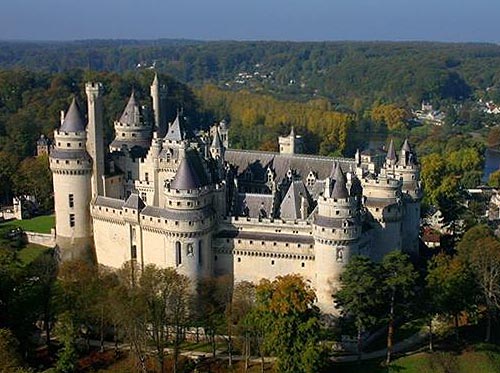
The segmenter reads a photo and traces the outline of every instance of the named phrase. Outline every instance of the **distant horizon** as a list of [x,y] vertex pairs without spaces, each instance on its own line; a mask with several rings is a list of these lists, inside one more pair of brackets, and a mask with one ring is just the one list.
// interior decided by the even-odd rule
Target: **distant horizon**
[[204,43],[217,42],[254,42],[258,43],[262,42],[293,43],[414,43],[457,44],[483,44],[500,45],[500,41],[481,41],[477,40],[463,41],[432,40],[418,39],[403,39],[399,40],[383,39],[335,39],[313,40],[275,39],[207,39],[185,38],[178,38],[163,37],[159,38],[103,38],[59,39],[8,39],[0,38],[0,42],[24,43],[61,43],[84,42],[99,42],[106,41],[117,42],[121,41],[128,42],[148,42],[163,41],[196,42]]
[[144,0],[139,3],[133,0],[88,0],[84,2],[76,0],[3,0],[0,5],[0,39],[11,41],[66,41],[89,40],[144,40],[177,39],[208,41],[294,41],[298,42],[349,41],[386,41],[403,42],[422,41],[450,43],[500,43],[500,23],[497,16],[500,12],[500,2],[493,0],[458,1],[446,0],[377,0],[310,0],[306,3],[300,0],[255,0],[250,3],[244,3],[231,0],[187,0],[180,2],[160,0]]

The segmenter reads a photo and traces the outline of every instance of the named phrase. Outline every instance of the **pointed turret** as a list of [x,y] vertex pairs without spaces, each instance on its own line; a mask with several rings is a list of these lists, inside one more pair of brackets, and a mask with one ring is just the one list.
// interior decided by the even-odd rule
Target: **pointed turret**
[[398,164],[401,166],[408,166],[415,165],[416,161],[415,156],[407,139],[406,138],[401,149],[400,154],[399,160]]
[[222,146],[222,139],[221,141],[219,130],[217,126],[216,128],[212,142],[211,147],[214,148],[220,149]]
[[79,132],[85,130],[85,126],[84,121],[79,110],[78,105],[75,98],[73,98],[72,102],[65,116],[61,126],[60,130],[64,132]]
[[139,106],[136,101],[135,97],[135,93],[133,90],[127,104],[119,120],[120,123],[127,125],[131,125],[136,126],[140,125],[140,110]]
[[183,190],[187,190],[196,189],[203,186],[202,180],[193,166],[192,161],[191,163],[187,157],[183,158],[175,176],[170,186],[173,189]]
[[349,198],[349,193],[347,187],[347,181],[346,177],[341,168],[340,163],[337,163],[337,166],[335,171],[334,176],[335,183],[332,190],[331,197],[335,199],[345,198]]
[[395,165],[397,160],[395,150],[393,139],[391,139],[388,150],[386,158],[386,163],[389,165]]
[[297,220],[307,216],[308,210],[310,205],[309,202],[310,197],[305,186],[303,182],[299,180],[291,182],[287,192],[280,206],[280,217],[283,219]]
[[159,84],[158,75],[156,71],[154,77],[152,84],[152,86],[158,86],[159,88]]
[[407,137],[404,142],[401,150],[404,151],[411,152],[411,148],[409,144]]
[[155,71],[154,79],[151,85],[150,90],[150,94],[152,99],[154,119],[154,129],[157,133],[159,137],[163,138],[165,136],[167,129],[167,122],[165,116],[166,108],[167,86],[160,86],[159,78],[157,73]]
[[180,141],[184,140],[185,136],[184,137],[185,133],[181,125],[180,113],[178,112],[174,122],[172,122],[165,137],[166,140],[176,141]]

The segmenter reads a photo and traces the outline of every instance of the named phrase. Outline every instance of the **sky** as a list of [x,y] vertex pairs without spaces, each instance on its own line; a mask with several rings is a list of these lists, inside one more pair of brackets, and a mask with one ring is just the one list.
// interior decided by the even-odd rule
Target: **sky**
[[259,0],[51,0],[0,0],[0,40],[64,40],[87,39],[155,39],[164,38],[210,40],[285,40],[308,41],[333,40],[391,40],[395,41],[414,40],[466,42],[500,42],[500,0]]

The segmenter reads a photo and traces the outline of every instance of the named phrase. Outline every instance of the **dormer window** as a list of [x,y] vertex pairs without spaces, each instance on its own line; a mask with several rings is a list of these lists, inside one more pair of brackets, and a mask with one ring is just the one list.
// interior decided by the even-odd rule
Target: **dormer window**
[[267,181],[268,183],[272,183],[274,179],[274,175],[272,170],[269,168],[268,167],[267,174]]
[[309,175],[308,173],[306,184],[307,182],[307,186],[313,186],[315,184],[316,180],[316,176],[313,171],[310,171]]

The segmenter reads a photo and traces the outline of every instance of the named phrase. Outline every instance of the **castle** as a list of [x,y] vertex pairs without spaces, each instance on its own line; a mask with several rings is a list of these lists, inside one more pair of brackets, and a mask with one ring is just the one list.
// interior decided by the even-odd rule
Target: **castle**
[[204,277],[231,274],[235,282],[245,280],[257,282],[261,279],[292,273],[301,274],[315,288],[320,308],[326,312],[333,312],[332,294],[338,285],[339,275],[351,256],[362,254],[379,261],[388,251],[402,250],[413,256],[418,255],[421,190],[417,159],[408,142],[397,152],[392,141],[386,152],[372,151],[357,152],[354,159],[299,154],[303,140],[292,131],[290,135],[279,138],[280,153],[229,149],[228,144],[228,125],[224,122],[196,135],[190,132],[179,113],[172,123],[167,123],[164,107],[167,92],[155,76],[151,89],[153,116],[149,122],[133,92],[120,118],[114,122],[115,136],[107,151],[103,146],[103,86],[99,83],[86,83],[88,113],[86,125],[74,100],[54,135],[54,144],[50,154],[50,165],[53,175],[56,218],[56,241],[63,259],[87,257],[91,251],[100,264],[116,268],[131,260],[142,266],[151,263],[164,267],[173,267],[194,281]]

